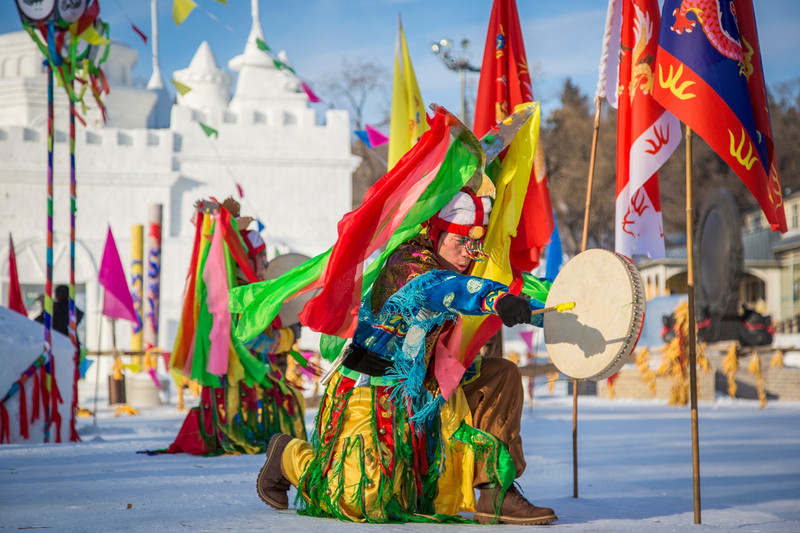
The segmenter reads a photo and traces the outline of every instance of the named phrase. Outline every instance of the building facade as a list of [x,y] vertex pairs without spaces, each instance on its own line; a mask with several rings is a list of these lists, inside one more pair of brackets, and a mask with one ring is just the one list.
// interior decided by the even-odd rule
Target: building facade
[[[770,315],[775,323],[791,321],[800,315],[800,191],[785,193],[784,198],[788,230],[785,234],[771,231],[765,217],[758,207],[741,214],[741,229],[744,264],[742,280],[739,289],[740,303],[765,315]],[[667,257],[659,260],[643,260],[638,265],[645,286],[647,299],[674,294],[685,294],[687,290],[687,268],[686,251],[685,247],[667,250]]]

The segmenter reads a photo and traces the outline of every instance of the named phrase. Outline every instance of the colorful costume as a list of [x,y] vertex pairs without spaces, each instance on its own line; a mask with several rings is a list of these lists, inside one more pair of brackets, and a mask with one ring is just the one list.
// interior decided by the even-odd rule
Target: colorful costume
[[257,281],[255,260],[264,247],[258,236],[237,231],[235,219],[224,205],[230,206],[230,199],[221,206],[214,201],[199,204],[194,251],[188,279],[182,317],[171,362],[172,370],[196,381],[202,386],[200,405],[191,409],[174,443],[165,451],[171,453],[183,452],[197,454],[242,453],[261,453],[265,451],[270,438],[278,432],[305,438],[304,413],[305,402],[298,386],[285,380],[287,357],[294,357],[300,364],[307,365],[307,361],[293,348],[300,328],[270,326],[245,344],[231,336],[232,316],[227,310],[227,291],[238,284]]
[[[507,396],[517,396],[517,405],[522,405],[522,386],[516,366],[502,359],[485,359],[486,374],[512,376],[494,379],[494,394],[486,394],[483,382],[466,388],[473,396],[469,399],[462,386],[445,404],[432,373],[439,335],[459,314],[474,315],[495,314],[497,298],[509,293],[506,285],[445,270],[425,232],[397,249],[377,278],[368,297],[363,300],[357,329],[342,369],[328,385],[317,419],[315,437],[311,444],[295,438],[283,454],[283,469],[290,482],[299,487],[297,504],[306,514],[372,522],[456,519],[461,511],[474,511],[474,484],[490,482],[507,488],[525,467],[519,436],[519,414],[502,412],[510,424],[491,415],[494,406],[480,398],[492,398],[491,403],[506,405]],[[479,422],[495,434],[476,427],[471,411],[480,405]],[[462,383],[471,383],[476,377],[479,361],[468,371]],[[477,477],[473,475],[476,459],[481,463]],[[532,301],[531,308],[542,307]]]
[[[321,354],[337,368],[326,388],[311,443],[281,435],[272,438],[256,484],[260,499],[276,509],[287,509],[289,484],[298,486],[297,505],[302,514],[371,522],[464,520],[458,513],[474,510],[476,521],[501,520],[521,524],[548,523],[558,519],[551,509],[534,507],[510,485],[526,466],[518,436],[523,394],[519,371],[514,364],[499,358],[475,359],[479,349],[501,326],[532,322],[531,310],[541,306],[548,289],[539,282],[536,302],[516,296],[523,287],[522,277],[509,264],[508,242],[516,226],[531,170],[538,131],[538,106],[529,103],[480,141],[448,111],[437,107],[428,132],[365,196],[363,205],[340,220],[338,240],[330,250],[273,281],[232,291],[230,309],[242,315],[236,334],[248,339],[258,327],[274,317],[284,300],[319,288],[300,314],[301,323],[323,333]],[[497,173],[494,184],[486,174],[486,165],[507,147],[509,165]],[[469,268],[470,260],[487,262],[479,276],[456,274]],[[450,133],[456,138],[445,153],[443,149]],[[497,188],[496,211],[490,199]],[[383,247],[375,261],[366,261]],[[476,503],[474,487],[482,492]]]

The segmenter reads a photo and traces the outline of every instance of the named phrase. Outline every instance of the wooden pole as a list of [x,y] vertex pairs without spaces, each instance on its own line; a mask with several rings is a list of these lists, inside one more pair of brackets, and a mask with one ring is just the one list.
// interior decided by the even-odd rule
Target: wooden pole
[[587,247],[589,217],[591,202],[596,153],[600,122],[601,110],[601,97],[596,97],[596,109],[594,121],[592,145],[591,150],[589,171],[587,183],[587,188],[583,229],[581,245],[581,252],[585,251]]
[[687,281],[689,324],[689,361],[692,443],[693,490],[694,496],[694,524],[701,524],[700,487],[699,452],[697,389],[696,360],[696,327],[694,289],[693,227],[692,166],[692,131],[687,125],[685,134],[686,144],[686,217],[687,257]]
[[[96,370],[96,378],[92,413],[93,415],[93,426],[97,427],[97,404],[99,389],[98,391],[100,376],[100,360],[98,356],[95,362]],[[103,320],[102,309],[98,316],[98,337],[97,346],[99,351],[101,349],[102,335],[102,324]]]
[[[596,154],[601,112],[601,99],[598,95],[596,98],[596,109],[594,121],[592,142],[589,171],[587,185],[583,231],[581,245],[581,252],[585,251],[587,247],[589,215],[590,211]],[[578,499],[578,457],[577,434],[578,389],[579,380],[573,380],[573,409],[572,432],[573,462],[573,497]]]

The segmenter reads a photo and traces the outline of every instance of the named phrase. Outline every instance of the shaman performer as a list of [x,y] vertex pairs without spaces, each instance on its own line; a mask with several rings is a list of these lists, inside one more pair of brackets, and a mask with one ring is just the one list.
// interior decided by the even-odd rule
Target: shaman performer
[[[175,440],[168,449],[150,453],[185,453],[208,455],[227,453],[264,453],[272,435],[283,433],[305,438],[304,412],[305,401],[297,385],[286,380],[287,360],[300,332],[299,324],[281,324],[277,319],[245,344],[231,334],[231,317],[225,297],[221,310],[218,300],[220,293],[226,294],[232,284],[243,286],[266,279],[265,243],[257,231],[246,229],[254,219],[240,216],[240,204],[230,197],[220,204],[212,199],[197,202],[195,245],[190,266],[181,321],[170,365],[172,369],[197,382],[201,387],[200,404],[189,412]],[[234,260],[225,261],[226,255]]]
[[[492,200],[465,187],[425,224],[421,233],[395,248],[361,303],[356,331],[344,354],[343,362],[327,385],[310,443],[286,434],[272,437],[257,482],[258,496],[275,509],[287,509],[290,484],[298,488],[297,504],[303,514],[366,522],[445,521],[467,520],[458,513],[474,511],[474,519],[479,523],[545,524],[558,520],[552,509],[532,505],[512,483],[526,468],[520,433],[523,393],[519,368],[510,361],[495,357],[478,358],[465,374],[452,397],[445,403],[436,380],[435,366],[446,364],[444,341],[459,315],[498,315],[506,326],[533,322],[531,311],[543,307],[535,301],[513,295],[504,284],[466,274],[474,261],[485,257],[482,246]],[[535,324],[541,326],[541,314],[535,314]],[[481,494],[475,503],[474,487]]]

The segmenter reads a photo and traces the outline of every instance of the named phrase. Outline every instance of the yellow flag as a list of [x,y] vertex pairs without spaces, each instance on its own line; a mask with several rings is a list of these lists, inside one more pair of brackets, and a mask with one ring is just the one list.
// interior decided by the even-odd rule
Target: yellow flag
[[410,59],[401,21],[398,14],[398,29],[394,62],[394,71],[390,130],[388,154],[388,166],[390,170],[395,164],[413,145],[428,128],[425,109]]
[[191,12],[197,5],[194,1],[190,0],[173,0],[173,8],[172,13],[175,24],[178,26],[186,19]]
[[191,87],[190,87],[175,80],[172,80],[172,82],[179,94],[182,96],[186,94],[192,90]]
[[[524,103],[515,107],[515,112],[528,107],[535,107],[529,119],[518,132],[508,148],[500,173],[495,182],[496,196],[490,216],[483,249],[489,256],[482,262],[476,262],[470,274],[510,285],[513,279],[510,258],[511,238],[516,235],[516,229],[520,219],[534,161],[539,134],[540,118],[540,109],[538,103]],[[464,316],[462,330],[462,350],[465,349],[486,317],[470,317]]]

